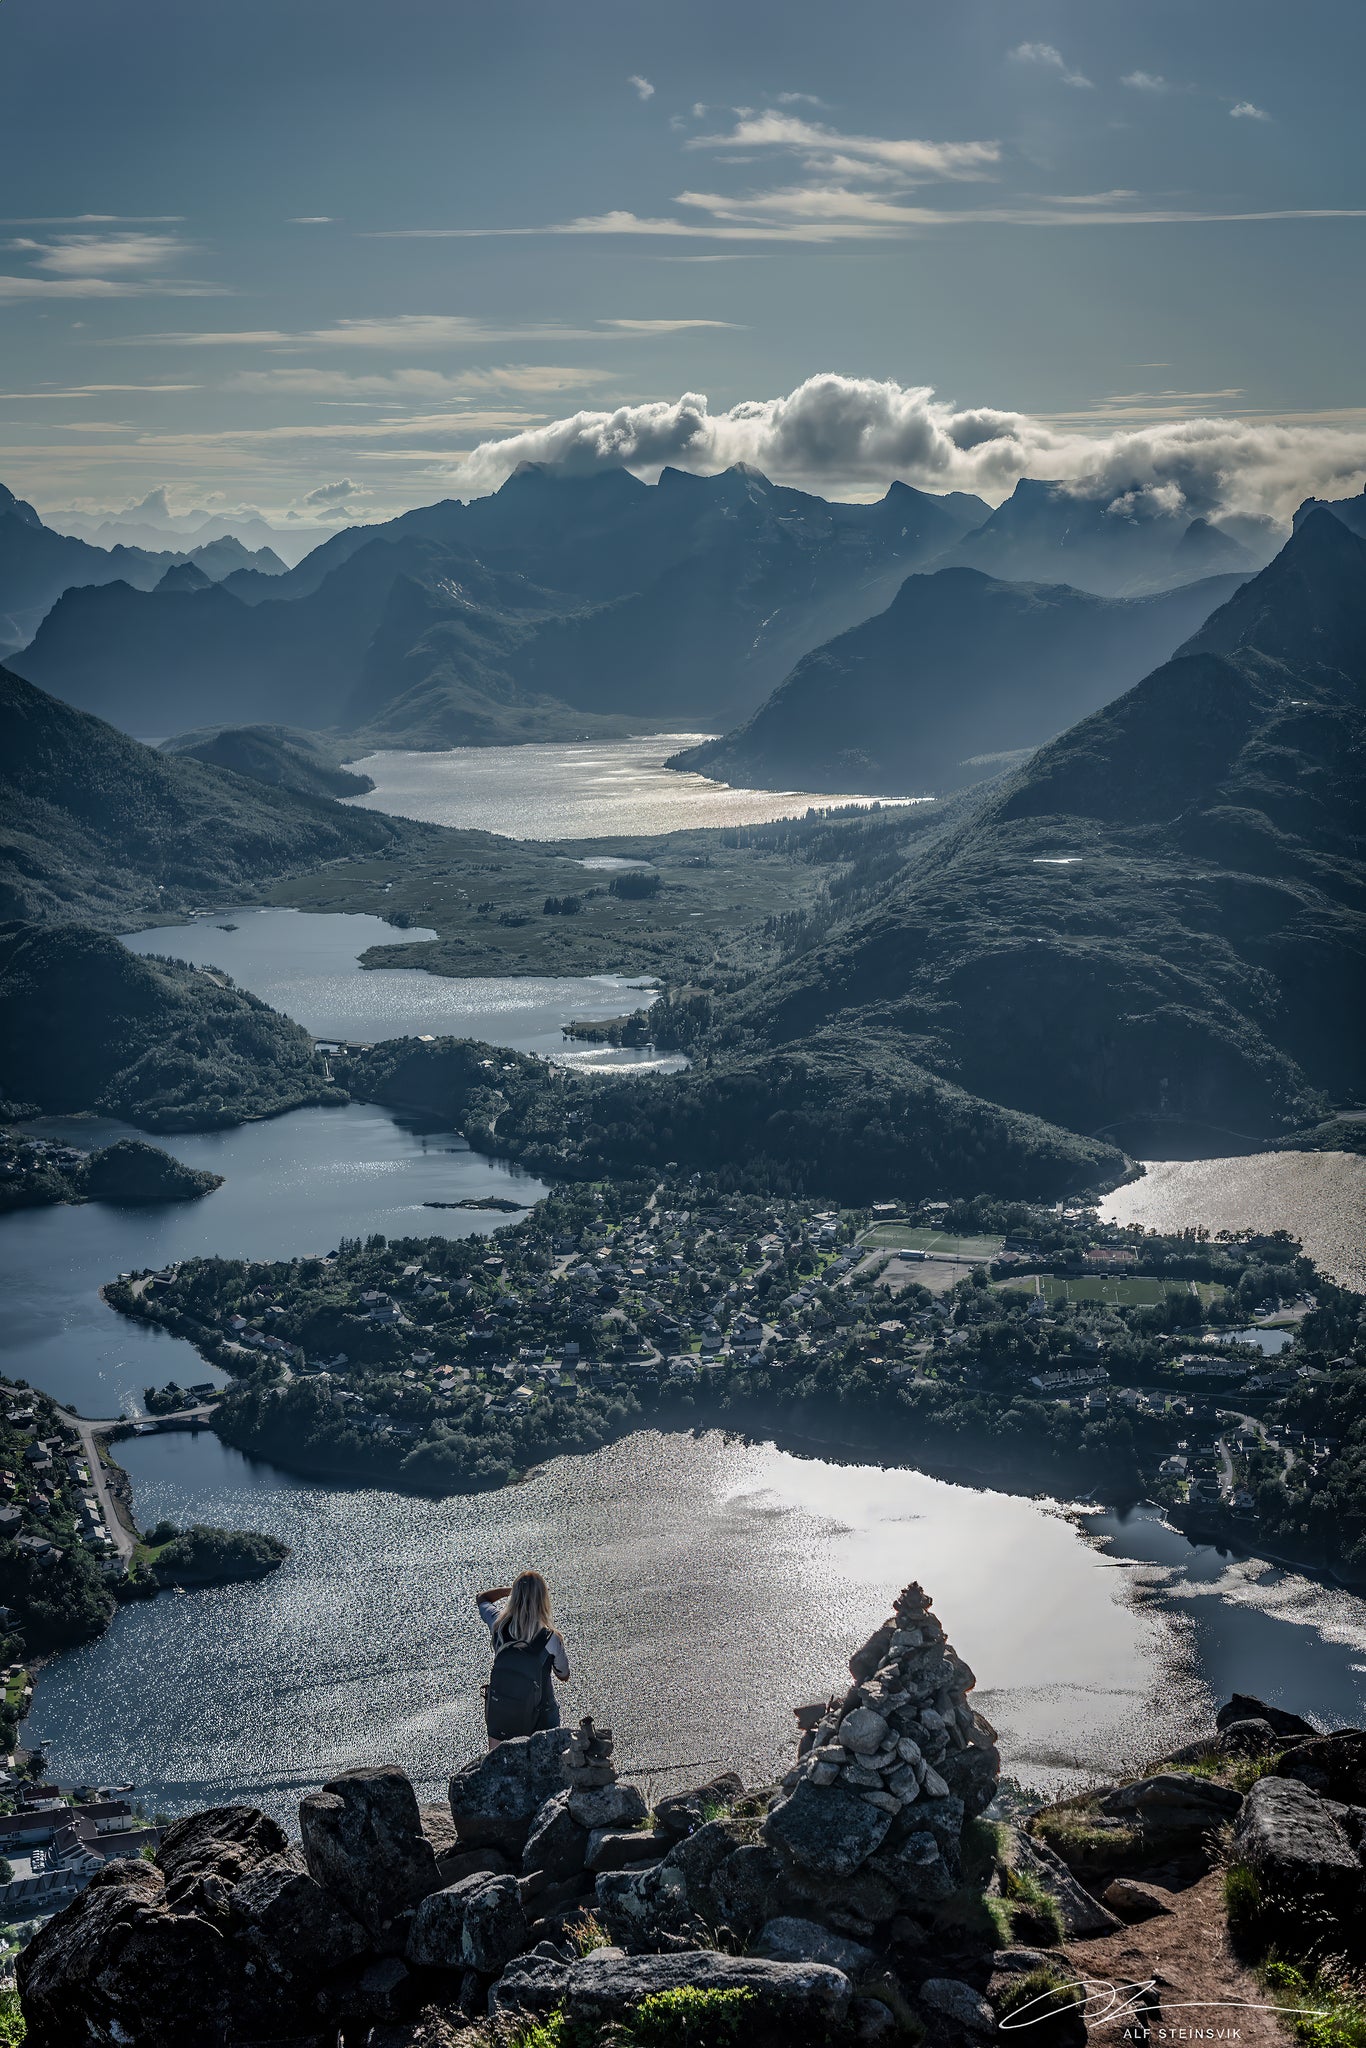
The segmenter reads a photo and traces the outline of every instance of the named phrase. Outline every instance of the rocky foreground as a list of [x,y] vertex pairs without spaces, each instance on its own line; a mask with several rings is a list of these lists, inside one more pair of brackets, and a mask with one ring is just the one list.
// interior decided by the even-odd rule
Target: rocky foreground
[[1163,1985],[1148,1928],[1166,1925],[1177,1969],[1184,1941],[1217,1988],[1182,1984],[1183,1997],[1246,1998],[1255,1981],[1235,1957],[1215,1972],[1215,1946],[1227,1942],[1226,1898],[1241,1914],[1243,1939],[1272,1934],[1308,1958],[1366,1950],[1366,1732],[1321,1734],[1296,1716],[1238,1698],[1221,1710],[1217,1732],[1146,1777],[1104,1787],[1011,1824],[983,1818],[999,1792],[994,1732],[968,1702],[974,1681],[915,1584],[851,1661],[852,1685],[795,1713],[800,1731],[796,1764],[779,1785],[748,1792],[733,1774],[657,1803],[617,1778],[610,1734],[588,1722],[498,1747],[455,1773],[441,1808],[420,1808],[410,1782],[396,1767],[350,1769],[299,1805],[301,1848],[269,1817],[245,1806],[191,1815],[167,1830],[156,1861],[113,1863],[18,1958],[30,2048],[480,2048],[481,2042],[980,2043],[1007,2022],[1043,2024],[1041,2042],[1083,2041],[1088,2019],[1074,1990],[1085,1975],[1156,1976],[1135,2022],[1151,2026]]

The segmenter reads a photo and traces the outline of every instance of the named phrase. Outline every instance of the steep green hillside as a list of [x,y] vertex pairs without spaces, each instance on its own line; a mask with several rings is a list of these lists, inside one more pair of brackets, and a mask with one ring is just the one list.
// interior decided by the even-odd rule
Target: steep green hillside
[[130,952],[115,938],[82,925],[29,925],[15,922],[0,925],[0,1098],[55,1114],[95,1111],[163,1131],[224,1126],[305,1104],[342,1101],[305,1031],[214,972]]
[[79,916],[108,926],[232,897],[273,877],[339,858],[383,853],[428,829],[260,783],[195,761],[172,758],[128,738],[99,719],[73,709],[0,668],[0,915],[37,919]]
[[980,1096],[1127,1144],[1211,1151],[1275,1136],[1366,1090],[1366,1044],[1360,1030],[1366,955],[1363,764],[1366,753],[1366,544],[1326,511],[1306,519],[1273,564],[1237,593],[1171,662],[1052,744],[865,914],[734,1002],[713,1036],[714,1049],[793,1046],[831,1028],[896,1033],[908,1055]]
[[670,765],[748,786],[918,794],[954,789],[980,779],[994,759],[1038,746],[1117,695],[1167,657],[1237,585],[1236,577],[1213,578],[1141,600],[1106,599],[1062,584],[1010,584],[962,567],[908,577],[887,610],[804,657],[743,728],[674,756]]

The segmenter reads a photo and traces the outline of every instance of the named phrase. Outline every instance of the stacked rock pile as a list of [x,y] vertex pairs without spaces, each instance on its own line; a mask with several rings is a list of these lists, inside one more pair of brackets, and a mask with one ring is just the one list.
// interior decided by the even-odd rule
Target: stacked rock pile
[[953,1651],[922,1587],[914,1582],[899,1595],[893,1614],[850,1660],[852,1689],[820,1708],[797,1709],[799,1724],[804,1724],[797,1768],[784,1783],[789,1791],[804,1781],[814,1788],[841,1786],[892,1818],[922,1796],[930,1800],[961,1797],[968,1813],[980,1812],[994,1794],[1000,1767],[993,1728],[969,1704],[967,1695],[976,1683],[974,1673]]

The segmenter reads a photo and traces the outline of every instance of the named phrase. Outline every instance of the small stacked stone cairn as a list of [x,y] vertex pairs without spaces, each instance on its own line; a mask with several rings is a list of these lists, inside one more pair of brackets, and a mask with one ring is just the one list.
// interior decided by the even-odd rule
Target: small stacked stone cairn
[[801,1732],[797,1767],[784,1782],[789,1793],[804,1781],[813,1788],[841,1787],[892,1818],[917,1799],[961,1798],[969,1814],[979,1812],[992,1798],[1000,1768],[993,1729],[966,1698],[976,1682],[973,1672],[953,1651],[921,1585],[912,1582],[897,1598],[893,1614],[849,1660],[853,1687],[820,1706],[795,1709]]
[[611,1729],[597,1729],[591,1716],[585,1716],[571,1736],[561,1758],[561,1772],[571,1794],[593,1791],[615,1784],[618,1775],[612,1761],[614,1739]]

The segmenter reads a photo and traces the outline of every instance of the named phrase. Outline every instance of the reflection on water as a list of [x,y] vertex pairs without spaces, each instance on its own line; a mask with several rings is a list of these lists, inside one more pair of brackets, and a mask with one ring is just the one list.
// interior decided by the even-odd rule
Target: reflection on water
[[143,1522],[160,1515],[265,1528],[293,1545],[293,1556],[268,1582],[123,1608],[107,1636],[45,1671],[30,1728],[63,1780],[136,1781],[160,1810],[251,1798],[290,1820],[300,1790],[350,1762],[396,1758],[432,1799],[451,1768],[481,1748],[479,1691],[488,1655],[469,1595],[532,1564],[549,1576],[573,1665],[565,1718],[589,1711],[616,1729],[618,1758],[663,1791],[722,1766],[760,1782],[783,1768],[793,1741],[792,1705],[838,1686],[848,1657],[911,1577],[924,1582],[955,1645],[979,1674],[978,1703],[999,1730],[1007,1769],[1048,1790],[1137,1764],[1205,1727],[1214,1696],[1238,1685],[1341,1719],[1360,1720],[1366,1700],[1364,1607],[1292,1576],[1232,1566],[1140,1518],[1091,1517],[1084,1531],[1053,1505],[958,1487],[919,1474],[801,1460],[768,1446],[642,1432],[592,1457],[554,1461],[516,1489],[438,1502],[297,1482],[203,1437],[152,1437],[123,1446]]
[[1337,1283],[1366,1291],[1366,1157],[1334,1152],[1280,1152],[1204,1160],[1145,1162],[1144,1178],[1111,1192],[1099,1207],[1104,1220],[1173,1232],[1203,1225],[1212,1232],[1250,1230],[1269,1233],[1282,1228],[1301,1240],[1306,1253]]
[[[509,1219],[495,1212],[427,1208],[424,1203],[492,1194],[531,1204],[546,1192],[543,1185],[517,1168],[484,1158],[450,1131],[432,1131],[375,1105],[353,1103],[339,1108],[313,1108],[223,1131],[159,1137],[157,1142],[187,1164],[225,1176],[223,1186],[198,1201],[123,1206],[101,1202],[20,1211],[0,1220],[0,1288],[5,1304],[5,1368],[91,1416],[115,1415],[136,1406],[144,1386],[174,1377],[184,1384],[215,1376],[188,1343],[113,1313],[99,1297],[98,1288],[117,1274],[196,1255],[279,1259],[334,1249],[342,1236],[461,1236],[498,1227]],[[86,1147],[139,1133],[108,1119],[42,1119],[24,1128]]]
[[[399,934],[379,917],[348,913],[316,913],[269,908],[232,910],[190,924],[146,930],[124,938],[134,952],[164,954],[223,969],[238,983],[318,1037],[365,1041],[424,1033],[473,1037],[526,1052],[562,1057],[567,1049],[561,1027],[576,1019],[595,1021],[619,1017],[653,1002],[656,992],[647,984],[608,974],[588,977],[511,976],[447,978],[418,969],[360,968],[359,957],[368,947],[435,938],[433,931],[414,927]],[[648,1055],[627,1049],[619,1064],[653,1064]]]
[[346,803],[445,825],[479,829],[522,839],[576,839],[659,834],[801,816],[806,810],[855,803],[900,803],[900,799],[733,789],[695,774],[670,771],[662,765],[671,754],[709,735],[678,733],[606,743],[541,744],[428,752],[383,751],[352,764],[375,780],[375,789]]

